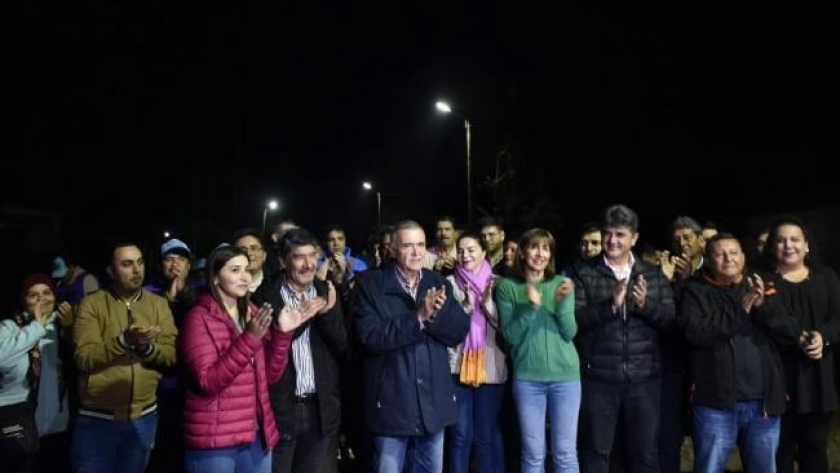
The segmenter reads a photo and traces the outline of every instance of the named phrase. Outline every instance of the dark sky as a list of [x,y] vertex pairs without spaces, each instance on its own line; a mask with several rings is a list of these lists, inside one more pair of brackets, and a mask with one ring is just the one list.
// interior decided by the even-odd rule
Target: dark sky
[[5,203],[60,214],[64,232],[104,235],[123,233],[152,240],[167,228],[189,240],[196,235],[202,251],[240,226],[259,226],[265,200],[279,197],[283,213],[317,229],[331,221],[345,224],[360,247],[360,237],[374,223],[375,201],[360,188],[366,178],[383,190],[383,217],[411,215],[425,222],[442,212],[465,218],[464,128],[460,118],[435,114],[433,103],[443,96],[473,122],[475,201],[485,207],[493,205],[489,192],[477,184],[494,169],[496,153],[507,148],[518,157],[517,179],[545,191],[566,229],[592,218],[608,203],[626,201],[641,213],[643,229],[657,234],[677,213],[727,222],[745,215],[837,205],[838,71],[838,34],[825,7],[815,4],[746,7],[704,2],[555,2],[546,10],[485,2],[401,2],[361,6],[357,3],[170,1],[36,5],[25,1],[11,13],[1,72],[6,89],[2,145]]

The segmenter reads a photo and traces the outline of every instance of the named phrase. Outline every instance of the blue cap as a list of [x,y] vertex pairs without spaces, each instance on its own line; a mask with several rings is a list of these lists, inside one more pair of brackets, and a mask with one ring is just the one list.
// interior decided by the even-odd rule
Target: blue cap
[[198,270],[205,269],[207,261],[207,259],[205,258],[200,258],[195,264],[192,268],[194,270]]
[[52,278],[63,278],[67,273],[69,269],[66,264],[65,260],[60,256],[53,259],[53,269],[51,274]]
[[187,258],[191,258],[192,254],[190,248],[182,241],[178,239],[174,238],[163,243],[160,249],[160,253],[161,257],[163,257],[170,253],[174,253],[178,254]]

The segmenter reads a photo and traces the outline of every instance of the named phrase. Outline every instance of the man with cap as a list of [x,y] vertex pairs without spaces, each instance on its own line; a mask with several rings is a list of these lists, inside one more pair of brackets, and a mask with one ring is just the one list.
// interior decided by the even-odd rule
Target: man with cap
[[163,297],[168,301],[177,325],[195,301],[196,295],[194,290],[188,283],[188,278],[190,274],[192,252],[186,243],[176,238],[172,238],[161,244],[157,278],[153,283],[144,287],[148,291]]
[[62,328],[68,328],[72,321],[76,308],[83,297],[100,289],[100,283],[96,276],[84,269],[65,251],[60,256],[56,256],[53,261],[53,269],[51,275],[55,283],[56,309],[61,316],[60,320]]
[[[183,463],[183,443],[182,426],[184,399],[184,393],[180,375],[182,371],[179,366],[165,371],[160,387],[158,403],[159,423],[156,446],[150,459],[149,471],[166,471],[179,468]],[[161,246],[158,267],[158,274],[155,282],[143,288],[148,291],[161,296],[167,300],[176,325],[179,325],[196,300],[198,289],[192,286],[189,278],[192,261],[192,252],[186,243],[176,238],[165,241]]]

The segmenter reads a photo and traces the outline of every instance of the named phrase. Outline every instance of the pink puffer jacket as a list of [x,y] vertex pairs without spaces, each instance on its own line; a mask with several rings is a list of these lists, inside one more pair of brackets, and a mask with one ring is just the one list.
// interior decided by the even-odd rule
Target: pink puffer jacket
[[268,447],[273,449],[280,437],[269,400],[268,387],[279,379],[286,366],[293,332],[283,333],[273,328],[261,342],[247,332],[240,332],[229,315],[207,294],[203,294],[185,317],[180,337],[180,355],[183,359],[187,375],[187,386],[184,425],[186,447],[190,449],[214,449],[249,444],[254,441],[258,426],[262,426],[261,433]]

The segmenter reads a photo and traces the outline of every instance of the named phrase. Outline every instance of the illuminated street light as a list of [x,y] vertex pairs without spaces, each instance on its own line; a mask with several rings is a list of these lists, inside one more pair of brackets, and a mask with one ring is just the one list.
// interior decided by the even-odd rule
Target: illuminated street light
[[437,101],[435,105],[436,109],[442,113],[447,114],[453,114],[463,119],[466,133],[466,166],[467,204],[468,222],[472,224],[473,216],[472,191],[471,166],[471,123],[467,118],[452,109],[448,102],[444,101]]
[[[381,226],[381,192],[376,188],[376,208],[377,222],[377,226]],[[368,191],[374,190],[374,186],[370,182],[366,181],[361,184],[363,188]]]
[[269,210],[275,210],[280,206],[276,200],[270,200],[264,208],[262,220],[262,233],[264,236],[266,228],[267,214]]

